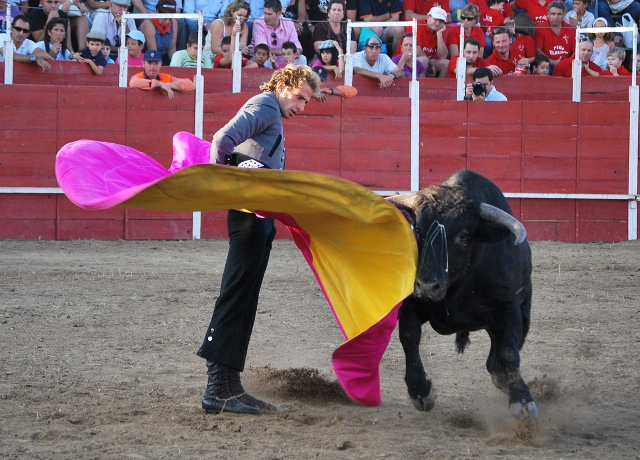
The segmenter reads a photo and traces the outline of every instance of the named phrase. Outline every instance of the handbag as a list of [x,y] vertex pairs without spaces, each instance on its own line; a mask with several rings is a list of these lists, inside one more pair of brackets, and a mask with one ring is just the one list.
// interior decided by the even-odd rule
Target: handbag
[[[626,32],[622,32],[623,40],[624,47],[629,48],[633,48],[636,46],[633,42],[633,34],[631,30]],[[629,13],[625,13],[621,18],[623,27],[632,27],[635,23],[632,17]]]

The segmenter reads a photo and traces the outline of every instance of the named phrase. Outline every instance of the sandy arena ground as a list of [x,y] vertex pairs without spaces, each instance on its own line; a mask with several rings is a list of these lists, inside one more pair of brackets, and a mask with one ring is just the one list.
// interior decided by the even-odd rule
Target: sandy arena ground
[[421,353],[437,392],[436,408],[428,413],[416,412],[405,393],[403,353],[396,334],[381,364],[383,404],[376,408],[361,408],[347,401],[337,386],[330,362],[331,352],[343,339],[303,257],[290,241],[276,241],[265,280],[244,380],[247,390],[278,405],[280,411],[259,416],[205,415],[199,404],[206,382],[204,361],[195,356],[217,295],[228,242],[224,241],[149,242],[47,241],[1,241],[0,250],[0,458],[78,459],[99,458],[119,459],[202,458],[280,459],[321,458],[455,459],[480,458],[513,459],[640,459],[640,250],[640,243],[604,244],[533,243],[534,269],[534,296],[531,331],[522,353],[522,372],[539,404],[540,420],[516,422],[509,417],[507,397],[494,388],[484,366],[489,343],[485,332],[473,333],[465,355],[456,355],[452,337],[439,336],[425,324]]

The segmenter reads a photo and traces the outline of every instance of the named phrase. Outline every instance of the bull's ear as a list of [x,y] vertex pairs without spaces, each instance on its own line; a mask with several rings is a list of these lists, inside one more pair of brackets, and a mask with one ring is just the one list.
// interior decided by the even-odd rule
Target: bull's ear
[[508,228],[503,225],[492,222],[482,219],[479,226],[475,236],[478,240],[484,243],[497,243],[509,237],[511,232]]
[[416,198],[416,194],[415,193],[411,194],[394,195],[386,198],[385,199],[394,205],[403,215],[412,227],[415,227],[416,218],[415,216],[414,205]]

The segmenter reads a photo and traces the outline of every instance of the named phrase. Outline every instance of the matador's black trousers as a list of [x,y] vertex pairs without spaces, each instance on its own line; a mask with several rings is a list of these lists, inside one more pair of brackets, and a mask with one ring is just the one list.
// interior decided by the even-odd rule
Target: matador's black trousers
[[238,371],[243,371],[250,339],[256,315],[259,293],[268,262],[273,240],[276,234],[273,218],[260,218],[251,213],[232,210],[228,214],[227,219],[229,238],[229,250],[222,278],[221,290],[215,305],[210,325],[206,332],[203,343],[197,355],[210,361],[228,366]]

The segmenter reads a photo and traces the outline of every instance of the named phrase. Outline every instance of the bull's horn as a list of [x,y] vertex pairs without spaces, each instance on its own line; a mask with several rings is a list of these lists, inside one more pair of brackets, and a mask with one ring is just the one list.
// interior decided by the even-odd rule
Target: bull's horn
[[390,196],[385,198],[387,200],[397,207],[400,208],[406,207],[407,208],[413,208],[414,206],[417,195],[416,193],[408,193],[406,194],[402,194]]
[[489,221],[501,224],[508,228],[515,236],[516,238],[515,244],[517,245],[523,242],[526,237],[526,231],[523,225],[514,217],[501,209],[485,203],[481,203],[480,208],[481,208],[480,213],[481,217]]

